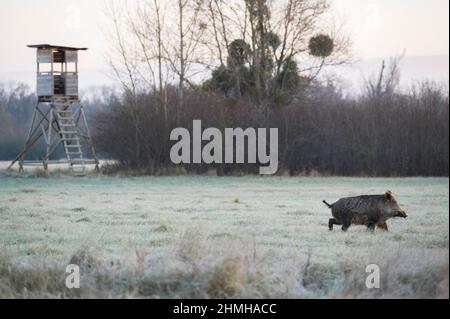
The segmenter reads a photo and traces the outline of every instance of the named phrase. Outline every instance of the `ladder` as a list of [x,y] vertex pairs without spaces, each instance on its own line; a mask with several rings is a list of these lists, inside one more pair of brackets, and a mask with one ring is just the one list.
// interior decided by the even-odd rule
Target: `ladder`
[[86,168],[79,136],[77,126],[75,121],[73,112],[69,110],[65,110],[55,109],[56,118],[60,131],[61,138],[72,174],[80,176],[84,176],[86,173]]

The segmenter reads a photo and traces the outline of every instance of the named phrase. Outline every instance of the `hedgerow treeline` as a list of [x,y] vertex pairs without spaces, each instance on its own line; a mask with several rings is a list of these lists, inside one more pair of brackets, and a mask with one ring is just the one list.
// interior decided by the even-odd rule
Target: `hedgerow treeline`
[[[25,136],[32,117],[33,112],[37,99],[30,89],[30,88],[23,84],[11,85],[0,84],[0,160],[8,160],[14,158],[21,150],[23,148]],[[35,157],[39,154],[33,153],[30,157]]]
[[[167,120],[159,107],[158,94],[140,94],[134,104],[125,95],[108,109],[97,113],[94,120],[96,144],[107,157],[117,159],[119,164],[115,169],[133,169],[141,173],[154,174],[163,173],[172,165],[169,155],[170,149],[174,142],[169,141],[170,130],[177,127],[184,127],[191,130],[193,120],[202,120],[203,128],[211,127],[224,128],[271,127],[279,129],[279,171],[293,174],[309,174],[315,172],[328,175],[363,176],[448,176],[449,166],[449,105],[448,92],[440,86],[430,83],[422,83],[407,94],[395,93],[380,87],[375,91],[370,89],[362,96],[355,98],[345,98],[332,86],[320,86],[307,88],[301,99],[296,99],[287,105],[265,111],[244,100],[237,102],[219,95],[193,91],[185,94],[182,112],[176,109],[179,97],[176,87],[167,91]],[[228,164],[207,165],[201,164],[182,165],[187,172],[202,173],[215,169],[218,174],[257,173],[258,165]],[[174,116],[179,111],[178,118]]]
[[[396,93],[390,86],[374,84],[368,86],[366,93],[358,97],[345,98],[333,85],[310,86],[302,95],[287,105],[271,109],[267,114],[247,100],[236,101],[226,98],[222,95],[190,90],[185,96],[185,101],[179,120],[175,118],[176,106],[179,101],[178,88],[170,88],[167,92],[167,114],[161,111],[158,94],[140,94],[134,104],[126,94],[119,95],[112,90],[103,90],[89,96],[96,96],[85,101],[86,109],[95,144],[103,159],[117,159],[116,169],[130,169],[149,174],[164,173],[166,168],[173,167],[169,157],[170,146],[169,135],[172,129],[179,126],[190,128],[194,119],[201,119],[203,127],[279,127],[279,149],[280,171],[295,174],[316,172],[333,175],[394,176],[448,176],[449,166],[449,109],[448,88],[430,83],[424,83],[417,86],[408,93]],[[23,145],[36,100],[30,89],[22,85],[12,87],[0,86],[0,160],[10,160],[15,157]],[[257,166],[225,165],[184,165],[185,169],[193,173],[203,173],[212,169],[217,169],[218,174],[257,173]],[[38,147],[32,157],[38,159],[44,150]]]

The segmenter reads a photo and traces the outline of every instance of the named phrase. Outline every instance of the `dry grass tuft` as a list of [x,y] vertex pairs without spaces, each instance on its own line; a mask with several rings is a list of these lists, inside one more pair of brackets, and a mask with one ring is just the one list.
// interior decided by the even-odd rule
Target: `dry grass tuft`
[[[369,291],[365,286],[365,277],[356,271],[339,271],[339,266],[333,271],[311,261],[307,268],[291,269],[290,280],[283,280],[279,273],[266,267],[261,267],[264,257],[259,255],[252,262],[242,256],[227,256],[220,258],[209,253],[196,260],[196,267],[191,266],[192,259],[176,255],[158,264],[156,259],[152,260],[147,252],[136,251],[136,265],[131,272],[129,267],[114,267],[99,256],[98,250],[84,247],[72,256],[69,263],[79,265],[81,272],[81,288],[69,290],[65,286],[65,265],[41,266],[25,266],[16,264],[6,253],[0,254],[0,298],[187,298],[308,298],[312,297],[333,298],[448,298],[448,262],[432,270],[425,268],[420,270],[392,272],[387,283],[383,283],[383,289]],[[180,259],[186,260],[180,263]]]
[[231,298],[237,295],[237,294],[241,280],[240,275],[240,260],[233,258],[225,258],[222,263],[218,265],[213,269],[210,277],[206,284],[206,291],[211,298]]
[[69,263],[70,264],[78,265],[81,269],[86,270],[90,270],[99,269],[104,266],[103,261],[99,255],[99,251],[91,247],[83,247],[71,256]]

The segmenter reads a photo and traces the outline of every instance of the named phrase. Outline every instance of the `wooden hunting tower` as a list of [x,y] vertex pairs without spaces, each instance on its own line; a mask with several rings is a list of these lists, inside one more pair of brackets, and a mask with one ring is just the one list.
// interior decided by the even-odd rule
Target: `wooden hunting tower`
[[[26,165],[34,166],[43,164],[44,170],[48,170],[48,164],[54,164],[67,163],[73,174],[84,175],[88,164],[95,164],[97,171],[99,163],[97,159],[87,124],[83,106],[80,102],[78,92],[78,52],[87,50],[87,48],[76,48],[43,44],[41,45],[29,45],[28,47],[37,49],[37,104],[35,108],[31,125],[23,150],[11,164],[10,168],[18,161],[21,172]],[[41,160],[25,160],[32,147],[44,139],[47,151]],[[59,147],[63,147],[66,158],[62,161],[50,161],[51,157]],[[85,159],[83,147],[90,151],[93,160]]]

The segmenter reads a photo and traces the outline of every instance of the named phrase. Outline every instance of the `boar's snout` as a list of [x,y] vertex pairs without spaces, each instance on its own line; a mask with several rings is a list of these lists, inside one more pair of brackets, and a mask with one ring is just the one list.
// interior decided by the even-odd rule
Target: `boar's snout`
[[399,211],[397,215],[399,217],[403,218],[407,218],[408,216],[405,211]]

